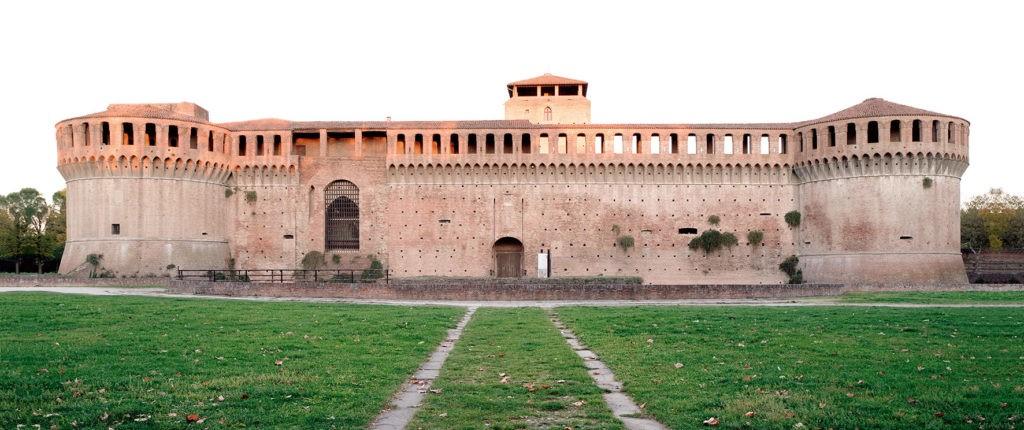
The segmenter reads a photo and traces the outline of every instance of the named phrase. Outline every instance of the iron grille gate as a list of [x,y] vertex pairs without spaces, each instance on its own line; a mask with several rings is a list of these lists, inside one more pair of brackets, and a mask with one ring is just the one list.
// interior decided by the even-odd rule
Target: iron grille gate
[[351,181],[339,180],[331,183],[325,190],[325,250],[359,249],[359,190]]

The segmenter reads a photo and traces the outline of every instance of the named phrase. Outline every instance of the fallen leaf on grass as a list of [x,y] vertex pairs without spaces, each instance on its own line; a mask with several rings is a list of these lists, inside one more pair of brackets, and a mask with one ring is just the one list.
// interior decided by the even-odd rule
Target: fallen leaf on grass
[[709,419],[703,421],[704,426],[718,426],[720,422],[718,418],[714,417],[707,418]]
[[586,405],[586,401],[582,400],[578,400],[580,401],[573,402],[572,404],[577,407],[582,407],[585,403]]
[[525,388],[530,392],[533,392],[537,390],[532,382],[528,382],[521,385]]
[[907,400],[908,404],[917,404],[918,402],[918,400],[912,397],[908,397]]
[[435,394],[442,394],[442,389],[430,389],[429,392]]
[[684,365],[682,363],[678,362],[674,364],[674,367],[677,369],[684,367]]
[[501,377],[500,382],[502,384],[508,384],[509,382],[509,376],[507,375],[505,375]]
[[277,359],[279,360],[275,360],[274,364],[277,366],[282,366],[283,364],[283,360]]
[[941,417],[940,418],[944,416],[944,413],[940,411],[933,413],[933,416],[937,417]]
[[749,411],[745,413],[744,416],[748,418],[755,416],[757,414],[753,411]]
[[194,413],[186,415],[186,422],[189,423],[197,423],[201,419],[199,415]]

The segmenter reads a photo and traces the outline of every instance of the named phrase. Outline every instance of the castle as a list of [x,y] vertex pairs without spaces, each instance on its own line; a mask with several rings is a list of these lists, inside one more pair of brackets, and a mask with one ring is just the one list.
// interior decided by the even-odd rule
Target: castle
[[[88,254],[103,254],[103,266],[118,276],[164,275],[176,269],[296,269],[310,250],[325,253],[328,267],[362,268],[379,258],[395,277],[640,276],[648,283],[767,284],[787,281],[777,265],[790,254],[798,256],[805,281],[845,283],[966,283],[959,247],[959,183],[968,163],[969,123],[963,119],[873,98],[831,115],[796,123],[716,124],[591,124],[587,82],[547,74],[508,84],[504,120],[442,121],[294,121],[271,119],[212,124],[206,110],[194,104],[113,104],[102,112],[60,121],[56,126],[59,170],[67,182],[67,241],[60,272],[79,271]],[[686,246],[693,238],[711,228],[735,234],[739,243],[710,252]],[[793,227],[783,219],[791,211],[800,212],[801,223]],[[750,231],[763,233],[760,243],[747,242]]]

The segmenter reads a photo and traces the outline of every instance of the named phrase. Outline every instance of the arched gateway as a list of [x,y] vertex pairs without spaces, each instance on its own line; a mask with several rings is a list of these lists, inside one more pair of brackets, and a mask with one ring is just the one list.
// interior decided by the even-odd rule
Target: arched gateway
[[494,255],[496,277],[500,278],[519,277],[523,275],[523,256],[524,248],[522,242],[515,238],[509,237],[504,237],[497,240],[492,247]]

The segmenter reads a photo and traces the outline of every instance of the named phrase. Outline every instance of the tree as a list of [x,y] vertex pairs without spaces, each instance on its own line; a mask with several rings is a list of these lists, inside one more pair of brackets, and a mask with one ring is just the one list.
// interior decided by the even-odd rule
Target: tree
[[46,222],[46,232],[47,240],[51,245],[51,249],[50,258],[55,261],[59,261],[62,256],[66,240],[66,189],[53,193],[52,202],[49,216]]
[[985,229],[985,222],[977,209],[967,209],[961,211],[961,249],[967,249],[978,250],[987,248],[988,244],[988,235]]
[[16,271],[20,271],[21,261],[25,258],[33,258],[41,270],[42,259],[49,255],[52,250],[53,243],[47,240],[45,236],[45,231],[50,208],[45,199],[37,190],[30,188],[25,188],[19,191],[9,194],[0,199],[0,211],[5,213],[4,218],[10,221],[3,224],[4,230],[0,232],[0,253],[15,258]]
[[[966,204],[966,212],[976,211],[978,217],[980,217],[984,228],[986,246],[991,249],[1001,249],[1004,245],[1011,246],[1007,241],[1014,242],[1018,233],[1011,230],[1011,223],[1024,209],[1024,201],[1021,197],[1005,193],[1001,188],[993,188],[987,193],[975,197]],[[974,241],[977,234],[976,225],[971,225],[968,232]],[[962,218],[962,242],[968,242],[963,230],[964,222]],[[978,223],[973,218],[971,222]]]

